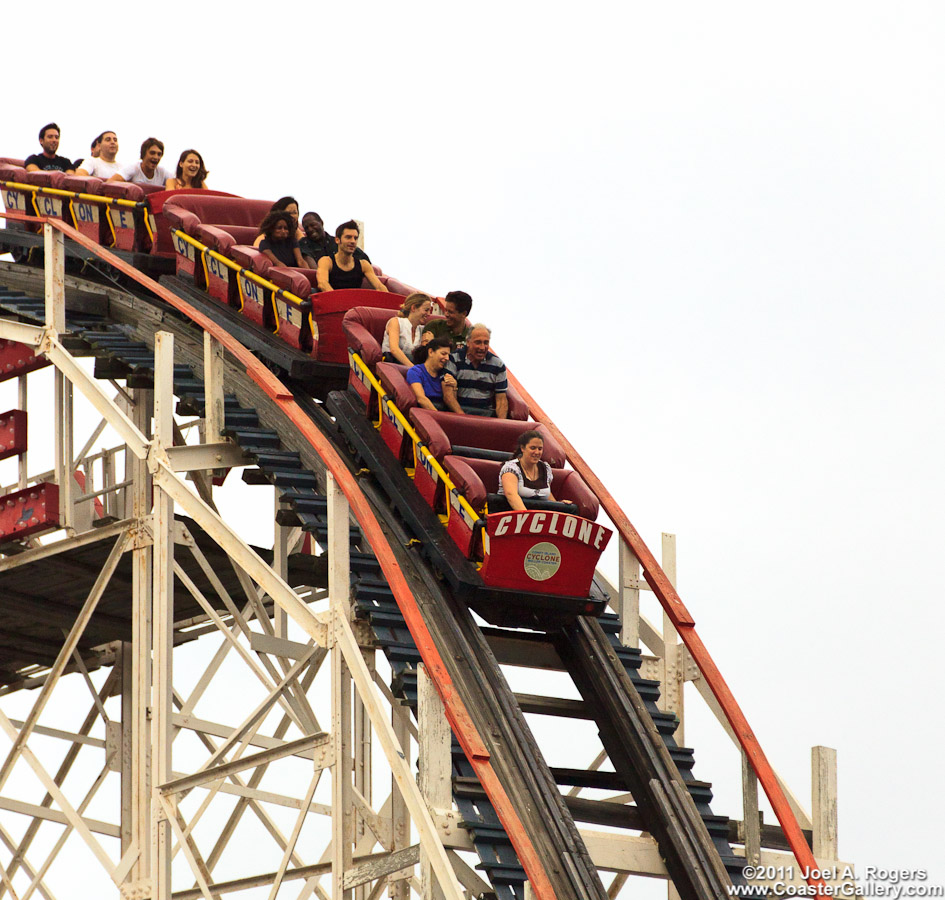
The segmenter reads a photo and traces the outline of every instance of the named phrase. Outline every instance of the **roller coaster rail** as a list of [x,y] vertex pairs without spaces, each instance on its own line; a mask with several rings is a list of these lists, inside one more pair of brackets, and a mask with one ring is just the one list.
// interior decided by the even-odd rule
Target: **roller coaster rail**
[[[59,522],[67,537],[0,558],[0,574],[113,541],[83,603],[55,655],[0,692],[39,691],[22,723],[0,710],[0,726],[12,744],[0,767],[0,810],[28,815],[32,822],[19,840],[0,826],[0,839],[11,855],[0,871],[0,895],[54,897],[46,879],[71,832],[79,837],[123,898],[215,897],[260,887],[273,899],[293,880],[304,883],[298,897],[329,897],[319,880],[330,877],[334,900],[376,900],[385,889],[397,900],[416,890],[424,899],[486,896],[496,890],[459,856],[475,846],[450,798],[451,729],[527,875],[527,892],[543,900],[565,900],[563,875],[549,875],[549,848],[522,817],[521,796],[509,787],[500,746],[484,732],[482,712],[465,704],[455,661],[448,659],[418,600],[424,589],[410,565],[410,543],[297,394],[227,331],[187,301],[58,219],[6,214],[6,218],[44,227],[45,321],[41,326],[0,318],[0,338],[28,346],[54,366],[55,469],[29,478],[26,452],[20,453],[16,490],[44,483],[57,485]],[[660,710],[677,715],[676,741],[684,742],[684,682],[692,682],[741,753],[743,814],[733,836],[748,861],[812,872],[837,862],[836,757],[829,748],[813,748],[813,815],[809,815],[772,769],[740,708],[695,630],[695,623],[675,589],[675,537],[663,535],[662,568],[606,488],[526,390],[513,379],[536,419],[552,430],[620,534],[618,584],[606,586],[619,615],[619,644],[632,649],[644,643],[655,656],[642,658],[643,673],[661,681]],[[226,393],[233,383],[260,398],[261,422],[287,426],[304,461],[321,466],[326,500],[325,571],[303,589],[290,587],[290,557],[297,561],[305,536],[297,526],[281,524],[277,500],[272,558],[263,558],[217,512],[213,498],[213,473],[252,464],[226,433]],[[153,389],[114,385],[114,396],[73,356],[66,324],[65,237],[151,297],[148,313],[129,290],[129,323],[138,315],[153,322]],[[351,599],[351,574],[360,558],[352,521],[374,555],[420,654],[417,725],[380,676],[374,658],[378,644]],[[578,897],[616,897],[631,874],[675,877],[651,836],[580,831],[591,869],[617,873],[607,890],[580,874],[570,876]],[[211,689],[228,653],[238,656],[264,690],[264,697],[236,729],[195,717],[193,709]],[[273,839],[281,855],[276,869],[219,882],[213,872],[248,808]],[[125,554],[131,555],[131,638],[89,648],[85,633]],[[93,707],[79,732],[39,725],[55,689],[67,673],[78,673],[93,692]],[[62,786],[81,748],[100,717],[106,728],[106,765],[85,797],[73,803]],[[174,649],[212,632],[224,640],[189,697],[178,694],[172,678]],[[182,363],[203,374],[204,410],[190,424],[174,421],[175,381]],[[269,767],[301,758],[314,764],[302,797],[258,787]],[[196,837],[202,816],[220,793],[236,797],[237,807],[208,854],[201,853]],[[121,772],[121,813],[118,827],[84,814],[110,771]],[[181,731],[196,735],[210,756],[184,774],[172,766],[172,742]],[[76,389],[102,418],[78,455],[74,447],[73,393]],[[316,863],[302,856],[300,838],[312,813],[330,817],[330,834]],[[46,792],[41,805],[1,796],[24,765]],[[373,805],[372,735],[380,745],[392,786],[386,803]],[[306,692],[323,668],[329,677],[330,727],[323,729]],[[41,865],[31,865],[26,855],[44,821],[65,828]],[[241,609],[207,548],[213,545],[231,562],[246,603]],[[52,775],[36,739],[67,739],[67,758]],[[664,610],[661,630],[640,614],[640,590],[651,590]],[[172,859],[183,853],[195,884],[188,890],[171,890]],[[176,617],[175,578],[200,609],[184,623]],[[265,801],[298,811],[288,836],[265,808]],[[762,824],[757,810],[760,782],[781,827]],[[106,427],[117,434],[123,446],[90,453]],[[187,821],[181,811],[185,798],[198,788],[208,794]],[[315,800],[324,771],[330,770],[331,803]],[[278,708],[282,716],[272,737],[262,734],[263,722]],[[120,855],[108,852],[96,834],[120,839]],[[111,672],[96,691],[90,662]],[[28,408],[26,374],[19,376],[18,406]],[[289,640],[288,618],[306,635],[307,644]],[[120,722],[108,716],[105,703],[121,697]],[[153,312],[155,297],[185,320]],[[690,886],[678,885],[682,896],[710,896]],[[588,771],[600,771],[608,755],[601,752]],[[99,491],[90,476],[95,465],[103,472]],[[582,787],[576,783],[567,796],[576,802]],[[410,763],[419,757],[419,783]],[[125,479],[115,475],[124,456]],[[327,599],[326,611],[309,608]]]

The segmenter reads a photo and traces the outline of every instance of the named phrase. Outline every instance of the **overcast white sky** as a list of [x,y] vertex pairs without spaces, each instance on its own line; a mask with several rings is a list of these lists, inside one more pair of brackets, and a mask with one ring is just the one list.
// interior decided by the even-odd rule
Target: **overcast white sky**
[[[85,19],[74,4],[50,4],[63,18],[43,17],[44,41],[7,41],[7,90],[1,155],[25,155],[37,149],[36,130],[49,119],[62,125],[62,153],[78,158],[99,130],[117,129],[125,162],[150,133],[164,139],[170,164],[185,146],[203,152],[214,188],[271,199],[290,192],[333,225],[352,216],[365,220],[367,249],[385,271],[433,293],[463,288],[475,297],[474,317],[493,325],[496,348],[596,470],[657,554],[660,530],[679,534],[680,593],[771,759],[802,798],[809,798],[809,747],[824,743],[840,752],[840,856],[863,866],[921,866],[945,883],[940,846],[943,793],[934,758],[943,741],[941,639],[943,296],[945,11],[934,2],[590,3],[245,4],[121,7]],[[695,740],[699,776],[719,783],[737,777],[737,761],[721,742]],[[723,792],[717,810],[741,818],[736,798]]]

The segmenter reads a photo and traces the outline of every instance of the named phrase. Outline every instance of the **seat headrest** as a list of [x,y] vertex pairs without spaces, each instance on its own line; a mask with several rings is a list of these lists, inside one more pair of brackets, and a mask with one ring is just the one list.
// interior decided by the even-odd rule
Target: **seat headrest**
[[64,175],[62,186],[65,190],[94,195],[100,195],[103,180],[95,177],[88,176]]
[[140,185],[128,182],[115,182],[107,181],[102,184],[101,193],[105,196],[138,202],[143,200],[145,195]]
[[378,362],[376,366],[376,374],[383,388],[393,402],[405,415],[417,405],[416,396],[406,380],[407,367],[394,363]]
[[543,459],[555,468],[564,467],[566,454],[545,425],[522,421],[435,411],[419,408],[411,411],[411,417],[419,434],[435,457],[440,460],[455,446],[473,447],[488,450],[506,452],[511,456],[516,446],[518,435],[533,428],[541,434],[544,446]]
[[[314,277],[314,270],[272,265],[266,277],[281,288],[287,290],[306,301],[315,288],[313,283]],[[312,279],[307,275],[308,271],[312,273]]]
[[26,180],[27,173],[24,167],[5,163],[0,163],[0,181],[6,181],[20,183],[28,183]]
[[252,246],[236,244],[230,248],[230,257],[242,267],[250,269],[262,277],[268,278],[268,273],[273,266],[270,260],[260,251]]
[[42,187],[48,187],[61,189],[64,177],[64,173],[57,171],[35,171],[25,173],[25,179],[26,183]]
[[[186,220],[192,227],[197,223],[216,225],[236,225],[257,227],[269,211],[272,205],[271,201],[209,195],[201,193],[188,193],[169,198],[164,202],[163,211],[173,225],[175,219],[182,223]],[[182,224],[174,225],[188,233],[192,233]]]

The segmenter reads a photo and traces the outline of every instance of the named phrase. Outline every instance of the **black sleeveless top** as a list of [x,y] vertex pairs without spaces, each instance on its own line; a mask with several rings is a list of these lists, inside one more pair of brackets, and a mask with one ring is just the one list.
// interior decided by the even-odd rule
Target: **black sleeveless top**
[[354,257],[354,268],[350,271],[344,271],[337,264],[334,255],[329,256],[331,266],[328,279],[331,287],[336,290],[360,288],[363,280],[363,273],[360,259]]

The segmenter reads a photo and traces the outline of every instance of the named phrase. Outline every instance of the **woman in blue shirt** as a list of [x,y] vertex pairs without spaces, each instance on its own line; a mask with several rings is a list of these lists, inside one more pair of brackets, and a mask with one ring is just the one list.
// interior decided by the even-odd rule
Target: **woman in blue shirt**
[[447,384],[455,384],[455,379],[444,370],[450,354],[451,344],[449,338],[435,338],[416,350],[418,355],[425,354],[425,360],[409,369],[406,376],[407,383],[411,386],[420,407],[432,410],[443,410],[442,388],[445,378]]

